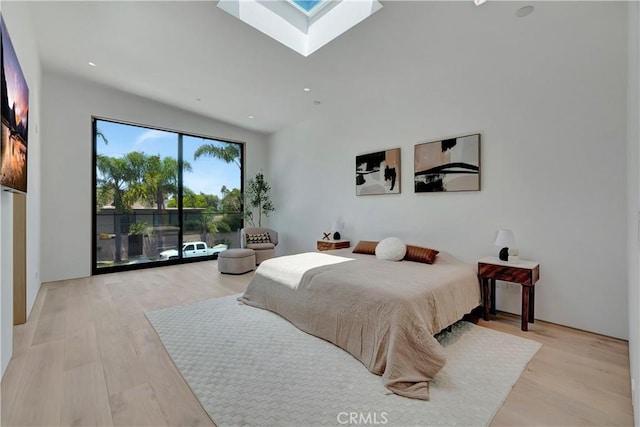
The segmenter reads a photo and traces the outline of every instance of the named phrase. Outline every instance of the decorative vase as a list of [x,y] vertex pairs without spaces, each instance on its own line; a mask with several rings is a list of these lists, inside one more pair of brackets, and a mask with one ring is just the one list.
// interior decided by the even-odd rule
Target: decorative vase
[[509,255],[509,249],[506,247],[505,247],[501,249],[499,253],[499,259],[503,261],[508,261]]

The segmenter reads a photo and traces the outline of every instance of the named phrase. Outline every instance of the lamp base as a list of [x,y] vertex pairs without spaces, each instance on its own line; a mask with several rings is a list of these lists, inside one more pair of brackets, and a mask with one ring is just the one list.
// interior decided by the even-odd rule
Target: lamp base
[[340,240],[341,238],[341,237],[340,233],[336,231],[333,235],[333,240]]
[[509,255],[509,251],[508,247],[505,247],[501,249],[499,253],[499,259],[503,261],[508,261]]

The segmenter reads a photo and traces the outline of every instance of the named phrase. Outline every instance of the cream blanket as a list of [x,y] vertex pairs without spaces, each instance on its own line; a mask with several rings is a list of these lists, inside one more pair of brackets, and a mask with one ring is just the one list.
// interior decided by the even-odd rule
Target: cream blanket
[[304,274],[311,269],[327,265],[335,264],[348,261],[353,261],[353,259],[316,252],[272,258],[262,262],[259,266],[257,273],[266,278],[270,279],[290,288],[295,290],[300,283]]
[[[454,323],[480,304],[480,288],[475,267],[460,261],[448,254],[442,252],[432,266],[408,261],[395,262],[378,260],[373,256],[353,254],[348,250],[332,251],[332,253],[356,259],[351,262],[343,262],[311,268],[303,274],[297,286],[291,287],[270,274],[264,276],[261,264],[240,301],[249,305],[269,310],[279,314],[304,331],[333,343],[347,351],[363,363],[371,372],[382,376],[386,387],[396,394],[413,398],[429,400],[428,383],[445,364],[444,353],[433,335]],[[294,270],[297,259],[306,259],[306,254],[286,257]]]

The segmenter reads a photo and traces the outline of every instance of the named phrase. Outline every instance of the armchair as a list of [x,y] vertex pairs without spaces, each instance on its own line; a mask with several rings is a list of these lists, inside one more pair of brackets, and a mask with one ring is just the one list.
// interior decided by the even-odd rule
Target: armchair
[[256,265],[259,265],[263,261],[275,256],[275,247],[278,243],[278,232],[272,229],[255,227],[241,229],[241,234],[240,243],[242,248],[253,249],[256,256]]

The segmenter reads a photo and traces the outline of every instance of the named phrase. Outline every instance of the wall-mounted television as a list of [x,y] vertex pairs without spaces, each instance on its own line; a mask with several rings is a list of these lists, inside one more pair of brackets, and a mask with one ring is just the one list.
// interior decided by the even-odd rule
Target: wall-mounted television
[[29,90],[3,18],[0,14],[1,38],[1,76],[2,80],[1,101],[1,123],[0,168],[0,184],[2,189],[27,193],[27,151],[29,99]]

